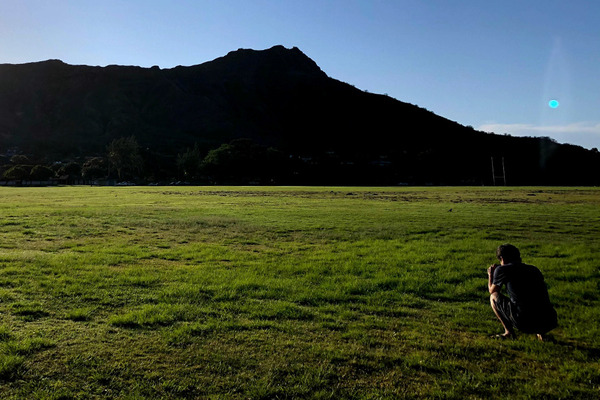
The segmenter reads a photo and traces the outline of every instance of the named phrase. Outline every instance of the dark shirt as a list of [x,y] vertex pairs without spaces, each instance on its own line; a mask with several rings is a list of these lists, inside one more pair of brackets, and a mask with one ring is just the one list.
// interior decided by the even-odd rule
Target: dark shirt
[[512,302],[522,307],[533,307],[549,305],[550,303],[546,285],[542,274],[535,266],[519,263],[513,263],[498,266],[495,270],[492,283],[501,287],[505,286]]
[[499,266],[495,269],[492,283],[501,287],[505,286],[511,301],[516,307],[515,313],[518,328],[525,331],[544,333],[556,327],[556,313],[550,302],[546,285],[543,276],[539,270],[534,266],[521,263],[513,263]]

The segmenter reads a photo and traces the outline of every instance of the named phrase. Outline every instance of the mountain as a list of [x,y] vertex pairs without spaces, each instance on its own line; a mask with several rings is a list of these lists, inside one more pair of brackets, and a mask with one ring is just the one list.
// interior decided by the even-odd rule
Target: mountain
[[491,165],[494,156],[497,176],[503,156],[507,183],[512,184],[598,184],[599,154],[576,146],[558,144],[549,139],[517,138],[479,132],[439,116],[425,109],[382,95],[367,93],[327,76],[316,63],[298,49],[276,46],[262,51],[241,49],[200,65],[168,69],[121,66],[94,67],[69,65],[57,60],[18,65],[0,65],[0,154],[12,149],[51,161],[105,155],[107,145],[116,138],[134,136],[143,149],[147,168],[154,168],[151,174],[166,178],[176,175],[175,158],[196,144],[203,153],[236,139],[246,138],[261,146],[272,146],[296,162],[281,182],[371,184],[424,183],[447,184],[489,184],[492,178]]

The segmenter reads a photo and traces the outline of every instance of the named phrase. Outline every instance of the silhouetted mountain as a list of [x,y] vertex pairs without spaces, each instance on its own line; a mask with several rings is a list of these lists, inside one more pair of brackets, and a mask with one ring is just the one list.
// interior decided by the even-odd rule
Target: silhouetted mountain
[[51,160],[65,160],[79,157],[104,155],[108,144],[116,138],[134,136],[143,149],[149,167],[155,168],[154,175],[175,175],[175,157],[196,143],[203,153],[238,138],[248,138],[260,145],[274,147],[295,161],[281,182],[378,184],[415,183],[479,184],[491,182],[491,156],[498,163],[496,176],[500,174],[503,156],[508,184],[598,184],[599,154],[576,146],[558,144],[548,139],[518,138],[483,133],[450,121],[422,108],[381,95],[367,93],[329,77],[309,58],[298,49],[276,46],[263,51],[241,49],[200,65],[168,69],[119,66],[97,67],[68,65],[57,60],[19,65],[0,65],[0,154],[11,148]]

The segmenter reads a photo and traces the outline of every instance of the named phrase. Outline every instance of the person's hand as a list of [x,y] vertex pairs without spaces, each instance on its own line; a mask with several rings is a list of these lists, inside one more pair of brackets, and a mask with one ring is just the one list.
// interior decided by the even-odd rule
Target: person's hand
[[494,271],[497,267],[499,265],[495,264],[493,264],[488,268],[487,272],[488,270],[488,276],[493,276]]

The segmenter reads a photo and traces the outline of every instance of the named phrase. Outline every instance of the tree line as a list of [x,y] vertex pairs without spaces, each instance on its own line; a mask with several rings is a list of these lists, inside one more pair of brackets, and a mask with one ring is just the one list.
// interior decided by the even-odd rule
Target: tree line
[[143,164],[137,140],[133,136],[115,139],[107,147],[105,156],[86,157],[83,161],[57,161],[49,163],[41,161],[34,156],[18,154],[11,156],[8,162],[1,166],[2,178],[6,181],[13,181],[22,184],[33,181],[59,181],[72,184],[92,182],[101,179],[121,179],[125,177],[139,177],[143,168]]
[[367,148],[356,150],[339,146],[335,152],[325,148],[298,150],[305,152],[295,154],[259,144],[249,139],[238,139],[210,148],[205,144],[195,144],[175,154],[141,146],[133,135],[112,140],[105,148],[104,154],[52,162],[24,154],[0,157],[0,184],[22,185],[49,182],[64,184],[113,184],[121,182],[169,184],[169,183],[211,185],[369,185],[430,184],[491,185],[493,176],[490,159],[504,160],[506,181],[513,185],[551,184],[574,185],[600,184],[597,172],[600,160],[598,150],[586,151],[575,146],[560,145],[548,139],[521,138],[519,146],[514,146],[511,137],[493,136],[488,137],[490,152],[464,147],[450,151],[435,147],[407,150],[391,148],[382,152]]
[[19,154],[13,155],[0,166],[0,172],[3,180],[23,184],[34,181],[53,181],[68,184],[81,184],[99,181],[111,181],[115,182],[130,181],[141,183],[153,182],[157,179],[176,179],[182,182],[212,184],[227,184],[276,183],[290,169],[285,166],[290,163],[287,156],[275,148],[262,146],[248,139],[237,139],[206,152],[201,150],[198,144],[186,149],[172,158],[173,165],[167,169],[171,174],[156,177],[151,171],[154,160],[142,148],[134,136],[115,138],[106,148],[106,154],[102,156],[95,156],[77,160],[44,163],[32,156]]

